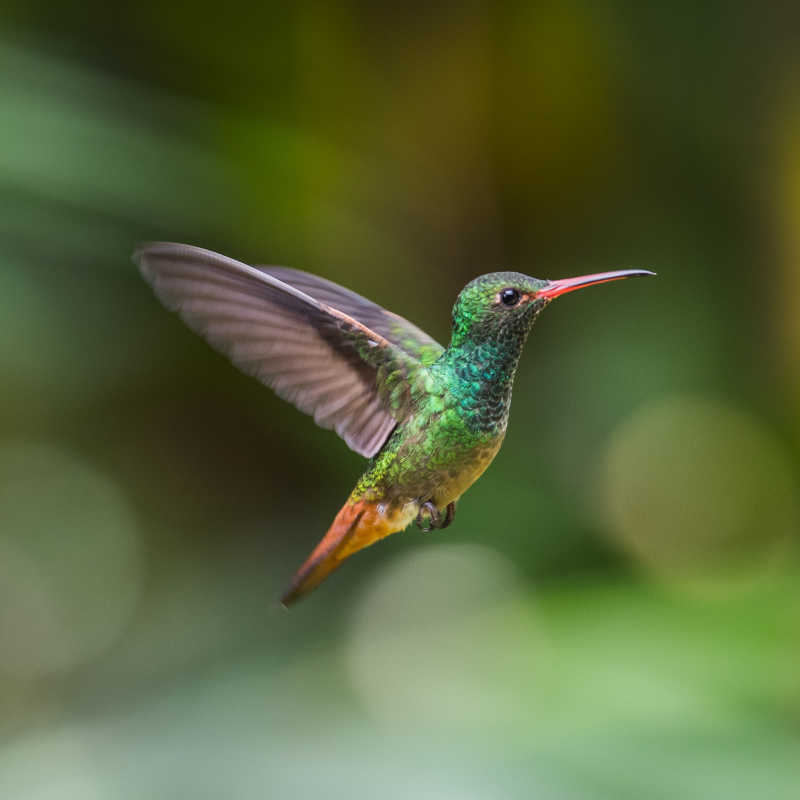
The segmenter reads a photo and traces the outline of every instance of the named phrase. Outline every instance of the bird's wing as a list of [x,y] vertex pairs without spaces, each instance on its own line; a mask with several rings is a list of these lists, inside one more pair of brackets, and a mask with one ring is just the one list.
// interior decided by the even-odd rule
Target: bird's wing
[[366,326],[426,365],[433,363],[443,353],[443,346],[411,322],[352,291],[328,280],[306,272],[285,267],[257,265],[257,269],[261,270],[307,294],[320,302],[338,309]]
[[412,396],[424,380],[428,369],[406,351],[350,315],[261,270],[213,252],[188,245],[152,242],[139,248],[133,256],[143,275],[166,306],[178,312],[186,323],[245,372],[256,377],[301,410],[312,415],[320,426],[334,429],[353,450],[369,458],[379,451],[395,426],[407,414]]

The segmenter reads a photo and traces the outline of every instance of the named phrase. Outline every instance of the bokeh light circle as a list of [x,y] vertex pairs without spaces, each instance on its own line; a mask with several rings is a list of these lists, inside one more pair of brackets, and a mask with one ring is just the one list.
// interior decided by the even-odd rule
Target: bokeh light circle
[[666,578],[687,579],[706,577],[733,579],[754,577],[787,557],[788,547],[798,530],[797,488],[792,462],[779,441],[757,417],[715,399],[689,396],[672,396],[638,410],[612,434],[599,477],[610,534],[641,563]]
[[47,443],[23,442],[0,447],[0,665],[0,674],[31,678],[62,672],[95,658],[116,640],[131,618],[140,593],[142,576],[141,552],[137,528],[128,502],[112,480],[75,454]]
[[372,716],[392,728],[425,727],[430,730],[482,730],[534,712],[526,707],[536,695],[536,682],[550,656],[529,595],[524,593],[512,564],[487,546],[453,544],[422,548],[388,566],[368,587],[354,607],[345,658],[351,683]]

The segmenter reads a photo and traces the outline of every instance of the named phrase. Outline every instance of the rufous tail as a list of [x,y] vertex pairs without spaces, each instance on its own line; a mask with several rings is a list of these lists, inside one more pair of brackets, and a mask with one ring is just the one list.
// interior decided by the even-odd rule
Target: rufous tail
[[405,528],[410,520],[404,519],[402,512],[384,513],[375,502],[348,500],[339,512],[328,531],[295,575],[289,587],[280,600],[283,605],[288,606],[315,588],[350,555],[382,538]]

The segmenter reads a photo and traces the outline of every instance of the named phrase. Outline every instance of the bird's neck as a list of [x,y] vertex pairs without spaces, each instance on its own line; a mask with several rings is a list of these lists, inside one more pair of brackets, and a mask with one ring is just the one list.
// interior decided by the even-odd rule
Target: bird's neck
[[456,402],[458,410],[471,430],[484,433],[503,432],[507,423],[514,378],[524,339],[510,341],[506,338],[495,340],[465,338],[447,347],[438,364],[448,384],[449,389]]

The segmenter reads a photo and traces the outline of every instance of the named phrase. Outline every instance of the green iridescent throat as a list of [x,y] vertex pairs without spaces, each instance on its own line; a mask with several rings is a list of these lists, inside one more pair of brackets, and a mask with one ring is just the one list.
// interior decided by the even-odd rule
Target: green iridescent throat
[[461,293],[453,310],[453,328],[451,344],[431,368],[447,385],[467,426],[473,431],[484,433],[505,431],[515,374],[525,341],[538,314],[546,306],[546,301],[533,301],[516,310],[508,310],[492,299],[506,287],[520,286],[532,290],[531,279],[518,273],[506,272],[483,276],[469,284]]

